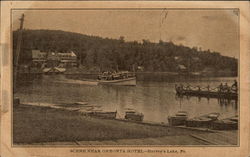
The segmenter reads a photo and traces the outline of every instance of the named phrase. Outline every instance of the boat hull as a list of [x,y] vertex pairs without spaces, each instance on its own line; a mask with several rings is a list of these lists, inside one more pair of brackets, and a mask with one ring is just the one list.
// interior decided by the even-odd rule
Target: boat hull
[[211,128],[215,130],[237,130],[238,128],[238,116],[235,116],[233,117],[220,120],[217,120],[212,123]]
[[129,78],[116,80],[99,80],[98,84],[105,85],[115,85],[130,86],[136,86],[136,79],[134,76],[133,78]]
[[216,121],[216,119],[217,121],[220,114],[218,113],[209,113],[211,114],[202,115],[204,116],[196,117],[191,119],[187,119],[186,122],[186,126],[189,127],[198,127],[211,128],[211,126],[212,122]]
[[142,114],[126,114],[125,117],[126,120],[135,121],[137,121],[142,122],[144,117]]
[[214,121],[211,125],[211,128],[215,130],[237,130],[238,128],[238,123],[233,121],[227,120],[216,120],[218,121]]
[[97,117],[99,118],[110,119],[115,119],[116,117],[117,112],[91,112],[87,114],[90,116]]
[[186,123],[187,117],[186,116],[180,117],[182,116],[177,117],[179,116],[170,116],[169,118],[168,116],[168,121],[170,126],[176,126],[185,125]]
[[210,128],[213,121],[214,120],[209,119],[199,120],[192,119],[188,119],[186,122],[186,126],[189,127],[201,127]]

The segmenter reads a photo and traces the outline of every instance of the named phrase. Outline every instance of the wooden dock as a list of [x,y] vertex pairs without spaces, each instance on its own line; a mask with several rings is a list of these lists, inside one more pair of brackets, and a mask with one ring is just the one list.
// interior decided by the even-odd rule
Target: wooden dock
[[189,96],[205,97],[210,98],[230,99],[237,100],[238,98],[238,93],[235,91],[229,90],[225,91],[221,91],[217,88],[211,88],[211,89],[206,87],[202,87],[196,86],[197,87],[189,86],[183,86],[181,85],[177,86],[176,84],[175,88],[176,92],[177,95],[182,96],[184,95]]

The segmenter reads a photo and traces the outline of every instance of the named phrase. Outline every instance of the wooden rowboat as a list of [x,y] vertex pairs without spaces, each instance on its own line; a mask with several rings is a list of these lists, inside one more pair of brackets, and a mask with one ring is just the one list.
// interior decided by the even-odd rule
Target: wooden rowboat
[[111,119],[115,119],[116,117],[117,111],[113,112],[114,111],[107,111],[109,112],[99,110],[97,111],[93,111],[88,113],[87,115],[100,118]]
[[235,117],[232,117],[220,120],[215,120],[217,121],[212,122],[211,127],[211,129],[220,130],[237,130],[238,128],[238,116],[233,116]]
[[188,115],[186,111],[181,111],[177,112],[174,116],[170,116],[168,117],[168,121],[170,126],[174,126],[185,125],[186,121],[188,117]]
[[221,115],[218,113],[211,113],[197,117],[195,117],[191,119],[187,119],[186,122],[186,126],[189,127],[203,127],[210,128],[212,122],[219,119],[217,118]]
[[127,109],[125,112],[125,118],[126,120],[137,121],[141,121],[139,122],[143,121],[144,115],[143,114],[138,112],[133,109]]

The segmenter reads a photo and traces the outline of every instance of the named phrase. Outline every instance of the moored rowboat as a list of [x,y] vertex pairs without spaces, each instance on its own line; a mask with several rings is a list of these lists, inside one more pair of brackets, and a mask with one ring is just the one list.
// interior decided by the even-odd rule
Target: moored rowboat
[[174,116],[170,116],[168,117],[168,121],[170,126],[174,126],[185,125],[186,121],[188,117],[188,115],[186,111],[181,111],[177,112]]
[[210,113],[205,115],[204,115],[190,119],[187,119],[186,122],[186,126],[189,127],[204,127],[208,128],[210,127],[212,122],[216,120],[217,120],[220,115],[219,113]]
[[115,119],[116,117],[117,111],[113,112],[114,111],[107,111],[109,112],[98,110],[100,111],[93,111],[88,113],[87,115],[96,117],[101,118],[111,119]]
[[215,120],[217,121],[212,122],[211,127],[212,129],[219,130],[237,130],[238,128],[238,116],[235,116],[233,117],[220,120]]
[[125,112],[125,119],[128,120],[135,121],[139,121],[139,122],[143,121],[144,115],[141,113],[140,113],[133,109],[129,109],[129,107]]

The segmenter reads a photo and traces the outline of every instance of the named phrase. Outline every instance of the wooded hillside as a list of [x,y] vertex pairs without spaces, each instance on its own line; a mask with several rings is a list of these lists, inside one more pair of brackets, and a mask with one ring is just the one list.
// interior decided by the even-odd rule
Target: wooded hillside
[[[219,52],[211,52],[208,50],[201,50],[195,47],[191,48],[181,45],[176,45],[171,42],[167,42],[159,41],[158,43],[154,43],[147,40],[144,40],[140,43],[136,41],[132,42],[125,42],[124,36],[119,39],[111,39],[85,35],[81,34],[56,30],[23,30],[23,37],[21,49],[20,60],[21,64],[27,64],[32,61],[31,54],[31,49],[38,49],[42,51],[51,51],[66,52],[71,50],[75,52],[81,64],[87,68],[96,67],[100,68],[104,70],[109,69],[116,69],[117,67],[121,70],[131,70],[132,65],[144,67],[144,71],[155,71],[159,72],[166,71],[175,71],[178,69],[178,65],[183,65],[188,68],[189,71],[201,71],[207,68],[218,70],[238,71],[237,70],[238,59],[225,56],[221,56]],[[17,37],[17,31],[13,31],[13,46],[15,52]]]

